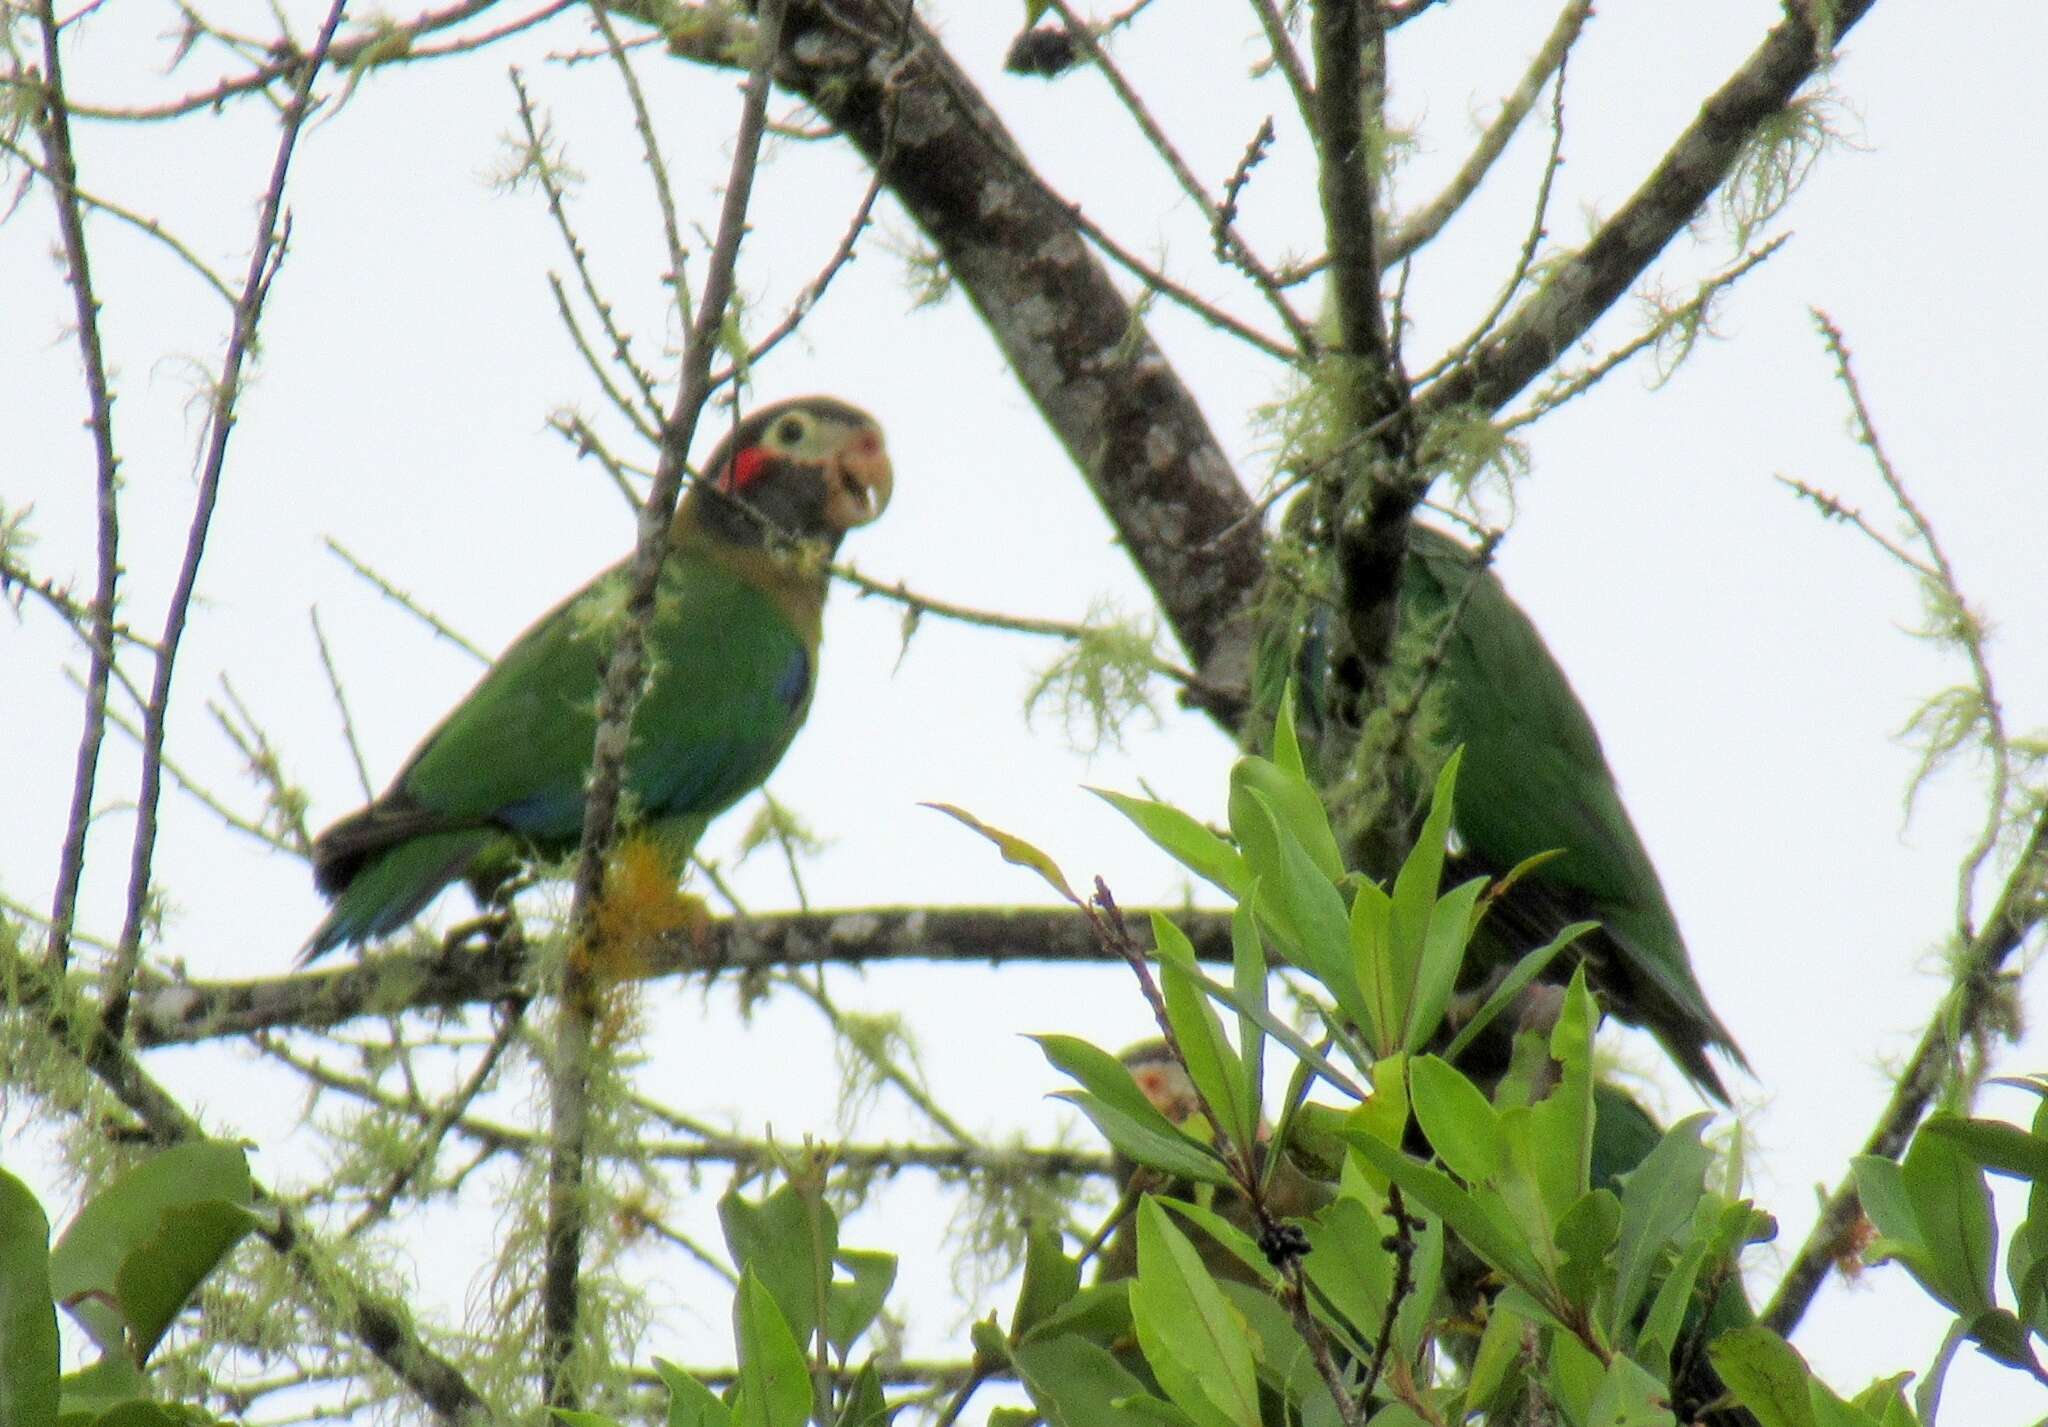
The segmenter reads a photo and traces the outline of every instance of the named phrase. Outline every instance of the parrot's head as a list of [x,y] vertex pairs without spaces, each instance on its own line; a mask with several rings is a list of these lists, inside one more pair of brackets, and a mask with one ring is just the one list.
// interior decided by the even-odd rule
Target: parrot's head
[[828,397],[814,396],[783,401],[754,411],[729,432],[710,456],[685,508],[688,515],[716,535],[735,544],[759,545],[776,536],[821,542],[833,549],[848,530],[875,520],[887,506],[893,490],[893,470],[878,422],[855,406]]

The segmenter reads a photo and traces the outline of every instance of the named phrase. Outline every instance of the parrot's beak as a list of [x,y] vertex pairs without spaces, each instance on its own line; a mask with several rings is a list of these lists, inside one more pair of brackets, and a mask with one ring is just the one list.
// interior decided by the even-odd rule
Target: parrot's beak
[[836,529],[849,530],[877,519],[887,507],[893,492],[893,469],[880,431],[870,425],[855,433],[832,458],[828,470],[829,483],[825,516]]

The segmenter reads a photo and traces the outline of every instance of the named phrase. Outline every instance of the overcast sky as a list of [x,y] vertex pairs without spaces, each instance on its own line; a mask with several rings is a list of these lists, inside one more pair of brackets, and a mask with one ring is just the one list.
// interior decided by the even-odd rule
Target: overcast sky
[[[1832,76],[1845,144],[1822,159],[1782,223],[1794,240],[1719,306],[1718,332],[1666,386],[1638,364],[1539,427],[1499,567],[1587,703],[1686,932],[1700,980],[1757,1072],[1740,1081],[1752,1188],[1795,1246],[1867,1128],[1938,992],[1958,860],[1983,818],[1979,769],[1963,766],[1901,813],[1915,753],[1894,738],[1920,700],[1965,676],[1959,660],[1909,636],[1919,598],[1902,570],[1786,493],[1781,473],[1837,492],[1895,530],[1807,311],[1822,306],[1845,331],[1889,449],[1996,635],[1991,651],[2010,728],[2048,723],[2048,504],[2037,440],[2048,292],[2040,261],[2048,10],[2022,0],[1943,8],[1887,0],[1851,37]],[[613,74],[545,58],[585,44],[585,24],[568,20],[511,49],[366,77],[345,110],[310,129],[291,184],[292,247],[272,299],[180,668],[172,756],[245,809],[256,803],[205,707],[225,673],[311,796],[316,828],[362,801],[307,622],[318,605],[379,787],[478,670],[324,551],[332,536],[490,650],[630,546],[629,514],[607,481],[544,426],[551,410],[600,405],[555,317],[544,274],[565,266],[538,196],[491,187],[515,113],[504,67],[516,58],[584,178],[577,220],[625,323],[648,344],[662,339],[660,231]],[[1127,905],[1182,896],[1176,872],[1079,785],[1139,786],[1218,818],[1231,747],[1159,688],[1160,717],[1092,756],[1018,709],[1049,646],[931,621],[902,649],[897,608],[836,592],[812,721],[770,786],[832,844],[804,875],[814,906],[1028,901],[1040,887],[916,801],[942,798],[1035,840],[1079,877],[1102,873]],[[878,226],[803,332],[758,374],[760,399],[827,390],[877,412],[897,463],[896,504],[843,551],[867,573],[971,605],[1066,618],[1149,603],[1101,517],[962,298],[914,309],[902,251],[919,240],[887,199]],[[127,618],[156,629],[194,496],[198,370],[217,363],[218,304],[156,246],[98,218],[95,259],[119,393]],[[1041,1097],[1057,1083],[1021,1032],[1072,1031],[1113,1047],[1147,1033],[1146,1009],[1117,971],[888,967],[835,982],[844,1005],[906,1015],[945,1105],[976,1130],[1042,1134],[1073,1119]],[[1769,24],[1775,7],[1606,0],[1572,60],[1553,240],[1568,244],[1610,211]],[[47,195],[39,190],[0,229],[0,395],[7,427],[0,505],[33,504],[34,568],[91,590],[91,462]],[[996,72],[1022,5],[940,7],[938,27],[1054,184],[1132,247],[1252,316],[1259,310],[1209,264],[1207,235],[1090,73],[1046,84]],[[1117,51],[1197,172],[1219,185],[1265,114],[1281,116],[1282,141],[1243,201],[1247,231],[1271,258],[1314,250],[1312,166],[1276,80],[1247,81],[1255,24],[1232,9],[1159,3]],[[728,988],[656,987],[645,1083],[674,1104],[788,1138],[833,1127],[832,1049],[817,1016],[784,996],[742,1023]],[[275,974],[320,915],[305,866],[234,833],[172,791],[157,863],[170,912],[160,955],[205,978]],[[225,271],[240,272],[274,133],[254,105],[159,126],[84,125],[83,184],[163,222]],[[0,893],[46,909],[77,742],[76,644],[35,605],[0,619]],[[1419,127],[1397,201],[1433,195],[1551,21],[1541,6],[1461,0],[1402,30],[1394,55],[1395,111]],[[1408,299],[1410,367],[1424,367],[1487,309],[1524,233],[1545,136],[1533,125],[1467,212],[1416,264]],[[775,143],[741,277],[768,322],[836,244],[866,176],[839,143]],[[1897,1269],[1828,1289],[1796,1341],[1840,1391],[1930,1359],[1945,1324]],[[200,89],[219,59],[203,50],[167,76],[171,8],[130,3],[82,24],[67,76],[76,97],[110,104]],[[1254,409],[1287,393],[1281,370],[1171,311],[1153,326],[1249,481],[1270,464]],[[641,56],[682,201],[708,228],[727,160],[735,82]],[[287,1186],[318,1168],[281,1138],[298,1102],[251,1103],[241,1052],[202,1050],[151,1061],[218,1132],[256,1138],[258,1174]],[[940,1294],[951,1265],[926,1185],[906,1180],[848,1229],[849,1241],[901,1250],[921,1301],[914,1356],[965,1350]],[[116,931],[135,761],[116,739],[105,763],[86,926]],[[2048,1412],[2039,1389],[1964,1359],[1947,1420],[2016,1425]],[[674,1319],[643,1351],[703,1362],[726,1354],[723,1310],[687,1304],[704,1285],[677,1270]],[[433,1251],[424,1298],[462,1304],[487,1223]],[[1659,271],[1672,291],[1736,256],[1711,216]],[[733,874],[754,908],[792,906],[787,875],[759,856]],[[1645,1040],[1626,1048],[1679,1113],[1693,1101]],[[860,1137],[929,1138],[914,1114],[884,1100]],[[744,807],[713,828],[703,850],[719,856],[751,815]],[[2043,1068],[2033,1042],[2002,1054],[2004,1070]],[[1609,346],[1630,334],[1627,304],[1596,335]],[[2004,1091],[1987,1108],[2025,1115],[2032,1101]]]

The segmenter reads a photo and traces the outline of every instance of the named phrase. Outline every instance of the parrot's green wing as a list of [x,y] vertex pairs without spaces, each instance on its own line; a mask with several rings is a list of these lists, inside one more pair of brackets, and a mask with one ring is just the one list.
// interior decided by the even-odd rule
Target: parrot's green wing
[[1404,622],[1433,633],[1463,598],[1439,674],[1446,741],[1465,745],[1458,786],[1456,823],[1469,863],[1496,877],[1541,852],[1562,852],[1523,882],[1489,913],[1491,935],[1508,934],[1519,951],[1538,945],[1574,919],[1594,918],[1604,925],[1586,944],[1599,984],[1618,1015],[1648,1027],[1694,1080],[1725,1102],[1726,1092],[1704,1052],[1709,1045],[1746,1064],[1693,976],[1681,933],[1650,860],[1628,816],[1589,718],[1535,628],[1491,573],[1474,570],[1472,553],[1440,532],[1414,526],[1404,590]]
[[[305,956],[394,931],[479,858],[502,846],[509,853],[526,844],[548,855],[567,851],[580,835],[602,669],[624,609],[626,572],[618,566],[563,602],[520,637],[420,747],[386,795],[322,835],[315,875],[338,900],[307,944]],[[699,547],[673,554],[663,569],[649,641],[650,681],[635,716],[626,763],[626,787],[632,807],[680,858],[709,820],[767,777],[802,723],[812,694],[816,624],[800,632],[779,603],[719,553]]]

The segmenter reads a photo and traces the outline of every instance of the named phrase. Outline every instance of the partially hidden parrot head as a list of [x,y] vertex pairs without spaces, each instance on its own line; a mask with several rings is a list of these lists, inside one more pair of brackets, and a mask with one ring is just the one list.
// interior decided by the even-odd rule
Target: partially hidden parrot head
[[864,411],[834,398],[811,396],[775,403],[752,412],[723,439],[703,467],[704,476],[693,495],[700,519],[737,543],[758,544],[770,532],[835,545],[848,530],[875,520],[887,506],[893,492],[893,471],[879,423]]

